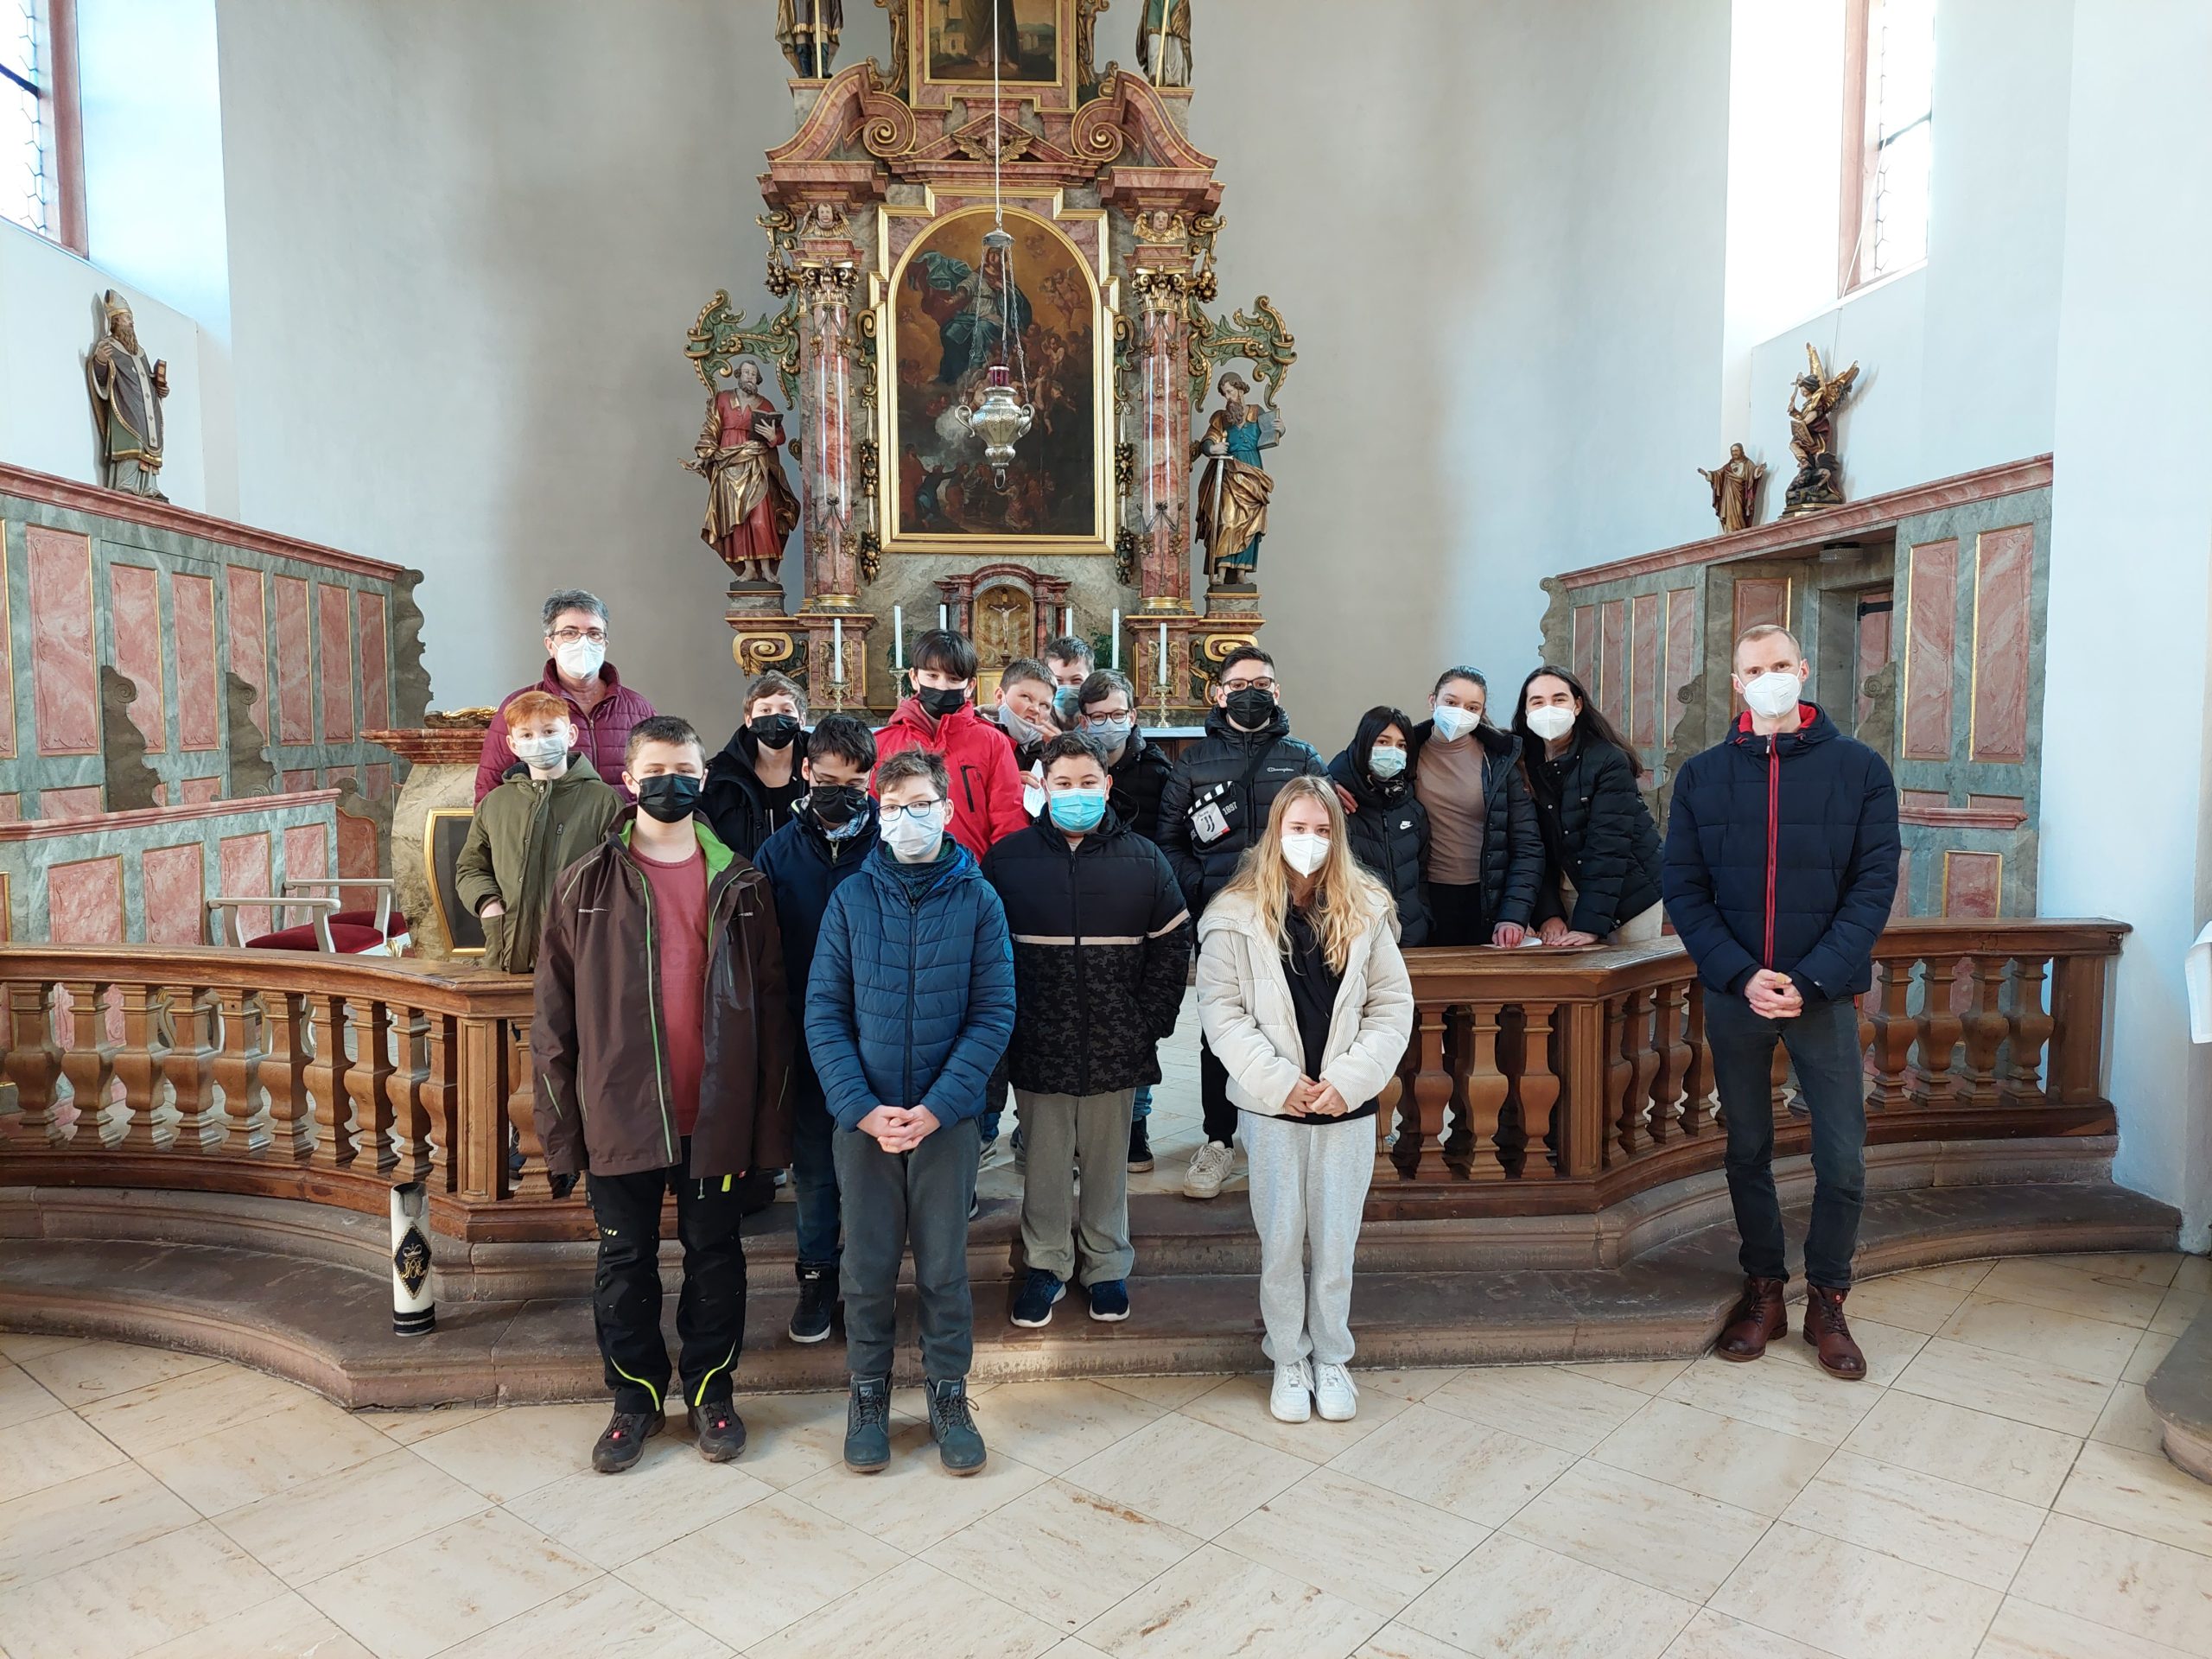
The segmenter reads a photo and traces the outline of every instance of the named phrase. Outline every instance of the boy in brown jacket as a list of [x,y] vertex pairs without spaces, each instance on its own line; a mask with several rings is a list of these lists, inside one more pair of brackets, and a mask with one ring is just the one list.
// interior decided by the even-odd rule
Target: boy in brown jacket
[[539,950],[532,1039],[537,1123],[556,1192],[565,1194],[584,1171],[599,1234],[594,1322],[615,1409],[592,1455],[595,1470],[617,1473],[639,1461],[644,1440],[661,1430],[671,1364],[660,1327],[659,1224],[664,1194],[674,1188],[684,1273],[677,1319],[689,1418],[702,1457],[726,1462],[743,1450],[746,1428],[732,1406],[733,1375],[742,1338],[747,1283],[739,1230],[743,1174],[789,1163],[791,1135],[787,1078],[792,1044],[780,939],[766,880],[695,817],[706,760],[696,732],[683,720],[658,715],[638,723],[630,735],[623,779],[638,800],[601,846],[560,874]]

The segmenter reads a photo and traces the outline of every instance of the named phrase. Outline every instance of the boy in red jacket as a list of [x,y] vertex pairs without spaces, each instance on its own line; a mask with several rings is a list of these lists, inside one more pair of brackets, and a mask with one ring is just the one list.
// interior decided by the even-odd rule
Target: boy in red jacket
[[902,700],[877,738],[878,765],[904,749],[920,748],[942,756],[950,776],[950,836],[978,859],[995,841],[1028,827],[1031,819],[1023,804],[1023,787],[1012,748],[1001,734],[979,717],[971,700],[980,662],[969,639],[950,630],[930,630],[917,639],[910,669],[914,694]]

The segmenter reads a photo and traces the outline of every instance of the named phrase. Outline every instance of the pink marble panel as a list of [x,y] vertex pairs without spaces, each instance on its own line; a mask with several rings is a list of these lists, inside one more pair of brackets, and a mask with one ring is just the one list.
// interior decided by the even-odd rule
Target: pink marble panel
[[1974,615],[1974,671],[1970,721],[1972,757],[1976,760],[2018,763],[2025,760],[2031,644],[2030,626],[2034,546],[2033,527],[2020,525],[1984,531],[1978,537]]
[[282,774],[284,790],[288,792],[311,791],[321,786],[316,770],[313,768],[287,770]]
[[[350,878],[374,878],[379,874],[378,842],[375,823],[371,820],[341,812],[337,815],[338,874]],[[375,904],[374,890],[349,891],[344,895],[349,906],[357,904],[366,906]]]
[[18,792],[0,793],[0,821],[18,823],[21,819],[21,798]]
[[99,750],[99,703],[94,639],[91,543],[87,537],[36,524],[26,526],[33,660],[33,691],[38,749],[47,754],[95,753]]
[[304,744],[315,742],[309,588],[305,578],[278,575],[273,579],[277,691],[276,701],[278,740],[286,744]]
[[1594,686],[1597,680],[1597,607],[1594,604],[1575,607],[1572,613],[1573,627],[1571,669],[1586,686]]
[[1854,699],[1858,722],[1863,724],[1872,708],[1872,700],[1865,691],[1866,682],[1890,662],[1893,611],[1887,604],[1863,608],[1858,613],[1857,684]]
[[1626,601],[1617,599],[1601,602],[1599,608],[1599,658],[1597,683],[1590,687],[1600,709],[1618,727],[1624,720],[1625,695]]
[[261,696],[264,707],[257,712],[261,725],[267,727],[267,626],[266,600],[263,573],[257,569],[233,565],[226,567],[228,607],[226,619],[230,651],[229,670],[251,683]]
[[57,944],[119,943],[124,938],[121,861],[119,855],[54,865],[46,874],[49,940]]
[[187,804],[210,802],[220,798],[223,779],[215,776],[185,778],[180,785],[181,800]]
[[206,942],[201,844],[196,842],[148,849],[141,859],[146,941],[150,944],[190,945]]
[[221,746],[223,689],[218,674],[213,578],[184,574],[171,575],[172,620],[175,642],[180,749],[186,751],[213,751]]
[[1641,747],[1649,747],[1658,742],[1660,665],[1660,596],[1655,594],[1637,594],[1631,601],[1630,685],[1631,692],[1630,740]]
[[109,566],[111,590],[111,627],[115,669],[133,682],[137,695],[129,707],[129,715],[145,739],[149,753],[165,753],[168,747],[164,711],[162,626],[160,608],[158,573],[154,569],[111,561]]
[[1923,811],[1948,807],[1949,801],[1948,791],[1939,791],[1905,789],[1899,792],[1900,811]]
[[[266,896],[271,893],[271,848],[270,832],[260,831],[221,838],[219,849],[219,896]],[[242,912],[248,938],[270,931],[267,907],[257,907]]]
[[1999,853],[1950,850],[1944,853],[1942,912],[1946,917],[1993,918],[1999,915],[2003,859]]
[[287,827],[282,834],[286,880],[321,878],[329,874],[327,835],[322,825],[311,824]]
[[1903,755],[1907,759],[1942,760],[1950,758],[1957,594],[1957,542],[1955,538],[1912,547],[1910,557],[1909,614],[1906,623]]
[[365,797],[372,799],[379,799],[390,795],[393,791],[392,767],[389,763],[371,762],[365,765],[363,790]]
[[1732,588],[1733,632],[1731,643],[1751,627],[1770,624],[1789,626],[1789,582],[1785,577],[1749,577],[1738,580]]
[[350,741],[355,731],[353,684],[353,651],[354,640],[350,603],[351,589],[338,584],[325,582],[318,585],[317,600],[320,630],[317,671],[321,692],[321,721],[324,741]]
[[1898,861],[1897,885],[1892,905],[1891,914],[1893,918],[1902,918],[1910,914],[1910,896],[1912,849],[1907,848],[1901,850]]
[[105,809],[102,786],[95,785],[39,791],[36,812],[41,819],[85,820],[100,817]]
[[1665,664],[1662,680],[1663,697],[1659,720],[1661,743],[1670,742],[1683,710],[1680,693],[1697,674],[1697,611],[1700,594],[1696,588],[1669,588],[1665,596]]
[[363,590],[356,595],[362,696],[362,723],[364,729],[384,729],[390,726],[389,651],[385,598],[381,594]]

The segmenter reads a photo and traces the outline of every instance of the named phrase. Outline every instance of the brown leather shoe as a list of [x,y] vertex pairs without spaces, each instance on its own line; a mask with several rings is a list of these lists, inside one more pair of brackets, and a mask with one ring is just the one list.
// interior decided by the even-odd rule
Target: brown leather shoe
[[1842,1306],[1847,1292],[1809,1286],[1802,1326],[1804,1339],[1816,1349],[1817,1363],[1828,1374],[1844,1380],[1864,1380],[1868,1371],[1864,1354],[1849,1332]]
[[1716,1351],[1722,1358],[1745,1363],[1762,1357],[1770,1341],[1786,1334],[1788,1326],[1783,1298],[1787,1280],[1751,1275],[1746,1278],[1745,1289],[1719,1337]]

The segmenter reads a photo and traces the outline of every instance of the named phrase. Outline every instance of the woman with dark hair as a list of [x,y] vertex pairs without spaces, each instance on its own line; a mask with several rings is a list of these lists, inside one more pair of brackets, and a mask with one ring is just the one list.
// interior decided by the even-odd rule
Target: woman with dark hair
[[1522,763],[1546,851],[1546,864],[1534,914],[1540,938],[1548,945],[1643,943],[1658,939],[1661,930],[1661,851],[1657,831],[1637,785],[1643,766],[1631,747],[1590,700],[1583,684],[1567,670],[1545,664],[1525,680],[1512,721],[1521,742]]
[[1414,792],[1411,750],[1413,722],[1395,707],[1377,706],[1363,715],[1351,744],[1329,764],[1329,778],[1354,804],[1346,819],[1351,851],[1358,862],[1382,880],[1395,902],[1403,949],[1429,944],[1432,929],[1422,873],[1429,854],[1429,815]]
[[1487,680],[1473,667],[1454,665],[1440,675],[1430,696],[1431,717],[1413,729],[1411,744],[1415,795],[1428,816],[1429,835],[1424,862],[1431,930],[1427,943],[1436,946],[1519,945],[1529,930],[1545,866],[1544,848],[1518,758],[1521,746],[1487,719]]

